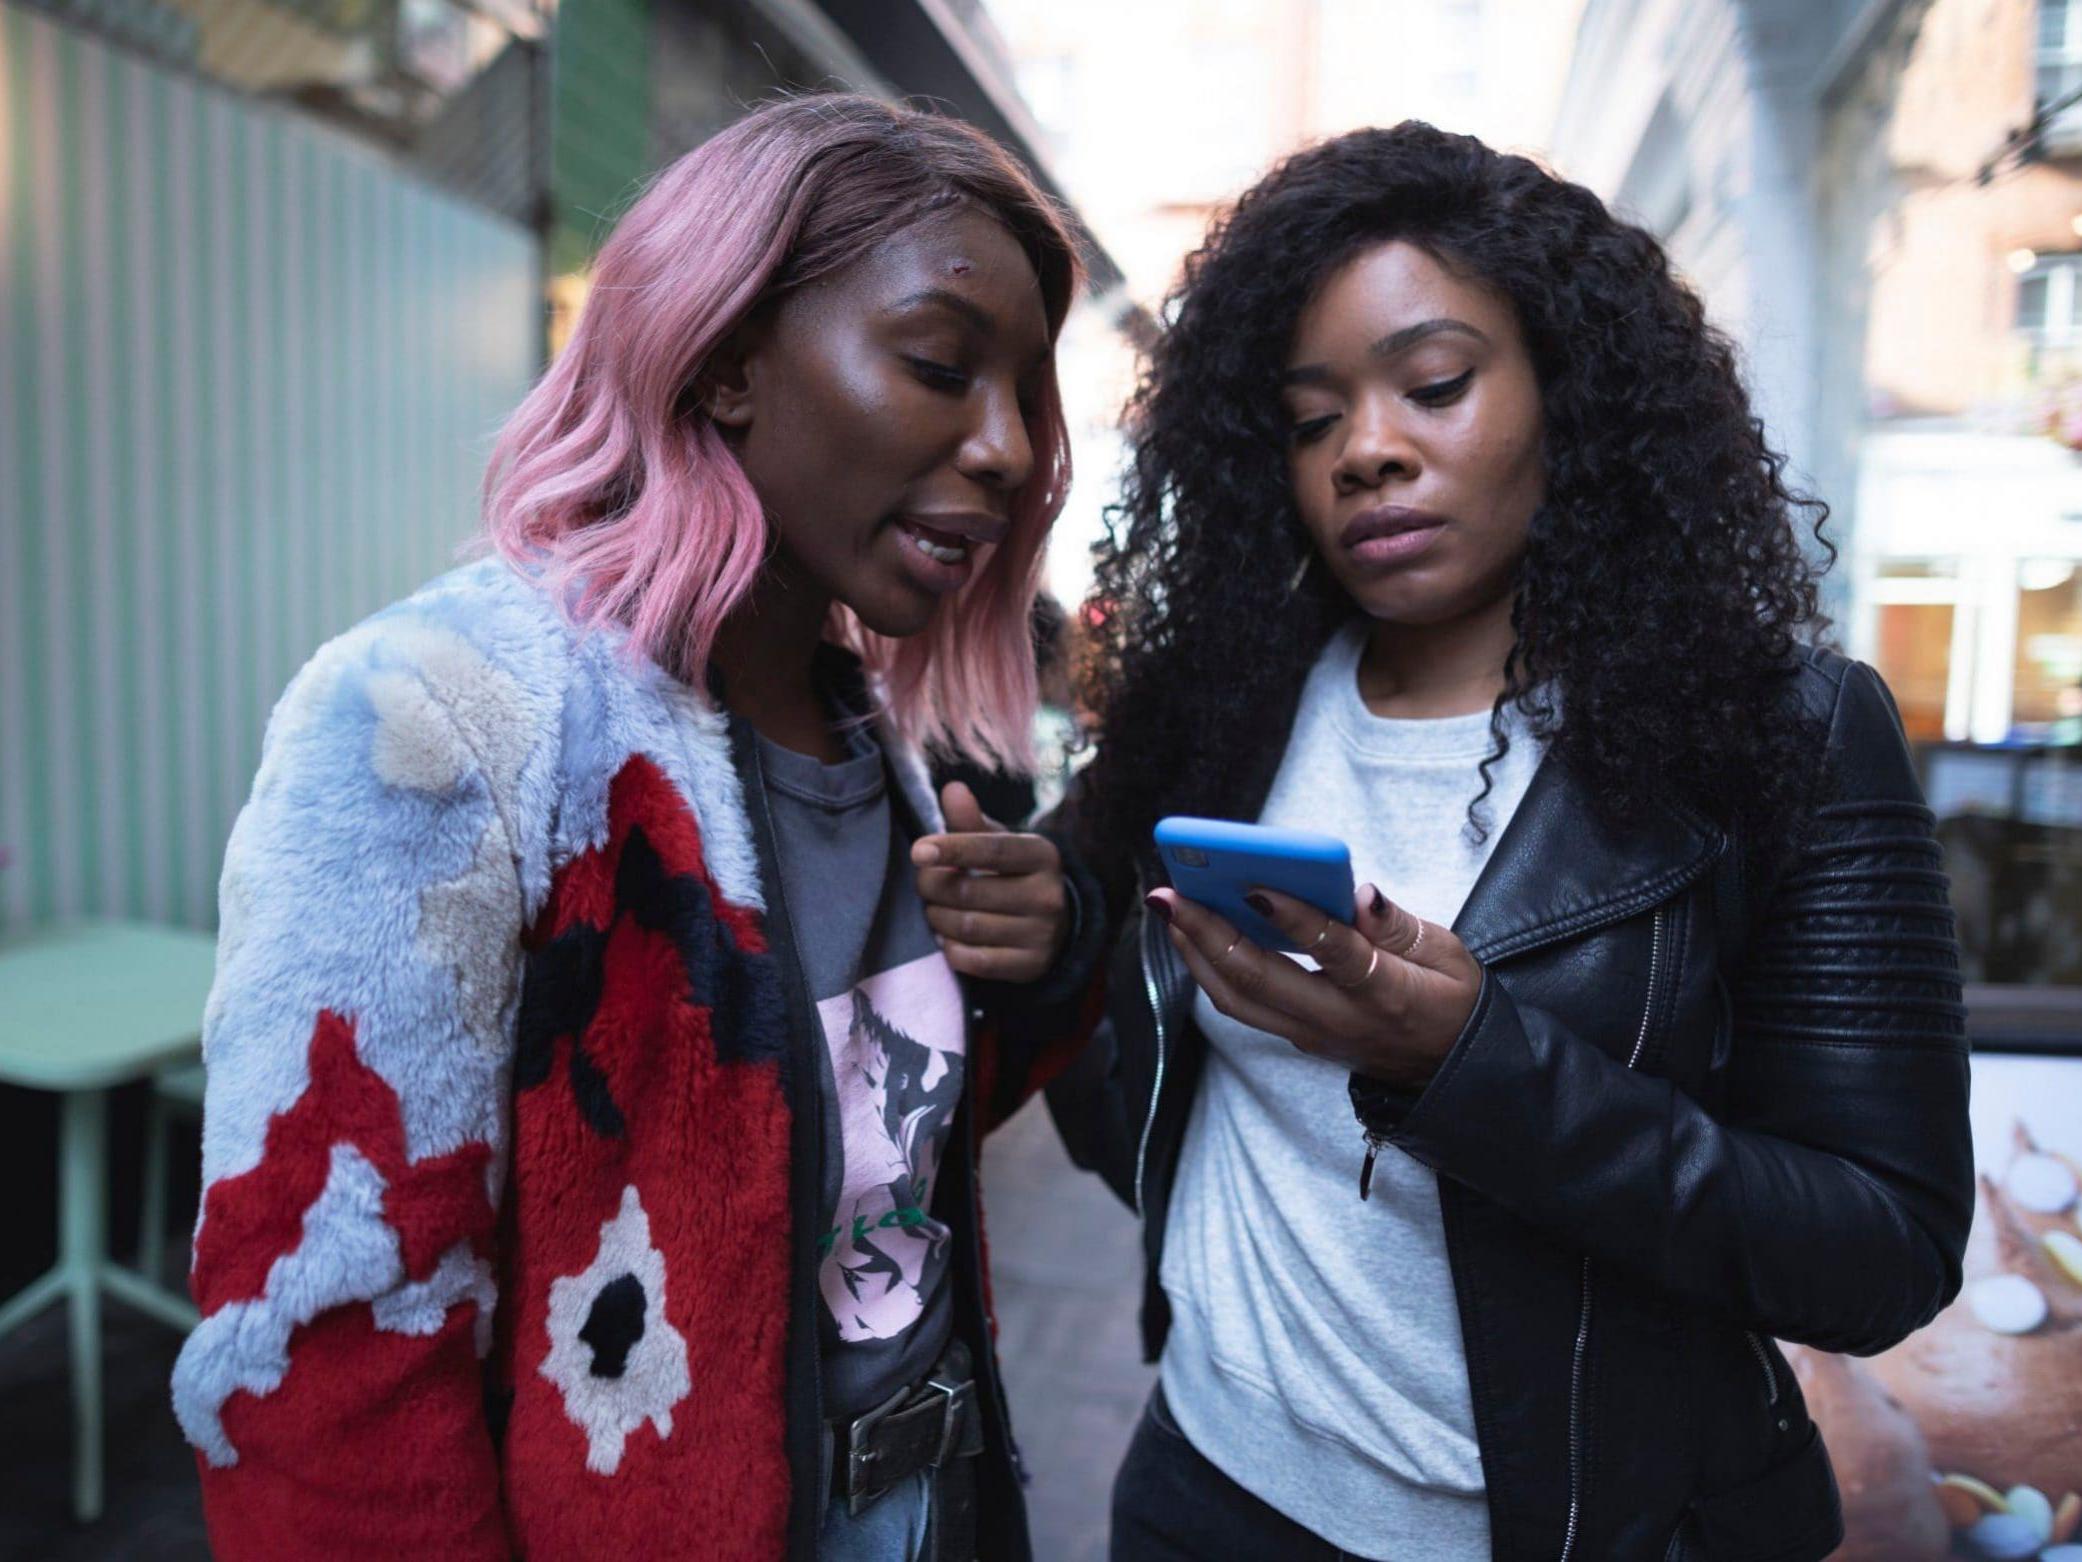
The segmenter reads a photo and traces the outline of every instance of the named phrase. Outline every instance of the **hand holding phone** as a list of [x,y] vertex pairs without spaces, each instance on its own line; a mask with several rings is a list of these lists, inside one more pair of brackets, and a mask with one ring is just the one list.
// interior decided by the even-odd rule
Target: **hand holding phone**
[[1332,836],[1268,826],[1185,816],[1168,816],[1154,830],[1159,853],[1179,894],[1216,912],[1263,949],[1296,953],[1302,947],[1249,907],[1244,898],[1252,889],[1271,889],[1316,907],[1337,922],[1349,924],[1354,920],[1354,884],[1349,848]]
[[[1214,1008],[1232,1020],[1286,1039],[1301,1051],[1405,1089],[1423,1088],[1462,1032],[1481,992],[1482,969],[1449,928],[1423,921],[1369,884],[1357,906],[1348,849],[1334,838],[1222,821],[1172,817],[1159,823],[1156,842],[1175,882],[1148,894],[1144,903],[1167,923],[1166,937]],[[1315,970],[1284,956],[1297,951],[1313,955]]]

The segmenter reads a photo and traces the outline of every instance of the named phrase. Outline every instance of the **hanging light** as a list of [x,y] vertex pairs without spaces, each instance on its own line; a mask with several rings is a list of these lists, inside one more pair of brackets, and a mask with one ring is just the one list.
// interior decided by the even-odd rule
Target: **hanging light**
[[2031,270],[2037,263],[2038,258],[2036,252],[2029,247],[2013,249],[2006,257],[2009,268],[2015,273],[2021,275]]

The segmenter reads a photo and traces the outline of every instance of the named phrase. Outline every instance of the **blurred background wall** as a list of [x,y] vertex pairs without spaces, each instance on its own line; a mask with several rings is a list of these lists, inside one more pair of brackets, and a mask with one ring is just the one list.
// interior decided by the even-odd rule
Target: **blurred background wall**
[[5,921],[29,922],[88,913],[211,923],[221,842],[256,767],[261,729],[273,698],[316,645],[444,567],[472,531],[486,435],[529,384],[538,360],[537,245],[525,226],[391,168],[348,137],[160,66],[60,22],[11,6],[0,11],[6,114],[4,296],[9,326],[0,339],[0,505],[12,519],[0,541],[0,751],[8,755],[0,828],[12,859],[0,882]]
[[2082,771],[2073,762],[2082,727],[2082,327],[2075,286],[2082,253],[2082,5],[2041,0],[1588,0],[1551,138],[1552,157],[1653,230],[1743,350],[1759,410],[1799,479],[1832,504],[1830,535],[1842,554],[1827,599],[1845,649],[1876,664],[1893,687],[1947,841],[1977,1038],[1985,1043],[2082,1034]]

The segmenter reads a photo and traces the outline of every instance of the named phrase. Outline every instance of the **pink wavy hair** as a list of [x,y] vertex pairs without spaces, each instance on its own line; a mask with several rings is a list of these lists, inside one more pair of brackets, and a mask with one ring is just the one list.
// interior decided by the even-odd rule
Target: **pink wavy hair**
[[[930,214],[966,204],[1002,221],[1035,265],[1053,343],[1082,277],[1075,245],[1057,209],[1010,153],[962,122],[853,95],[785,99],[759,108],[667,167],[619,222],[597,258],[588,301],[569,344],[501,430],[484,484],[485,532],[500,555],[537,578],[582,626],[610,622],[629,629],[631,648],[702,688],[718,630],[754,585],[767,548],[767,528],[750,480],[691,392],[709,355],[739,321]],[[1014,768],[1027,767],[1036,678],[1028,626],[1046,539],[1069,482],[1068,439],[1052,362],[1027,415],[1035,472],[1013,502],[1011,531],[921,635],[894,641],[870,632],[841,607],[827,633],[857,651],[882,685],[890,717],[904,738]]]

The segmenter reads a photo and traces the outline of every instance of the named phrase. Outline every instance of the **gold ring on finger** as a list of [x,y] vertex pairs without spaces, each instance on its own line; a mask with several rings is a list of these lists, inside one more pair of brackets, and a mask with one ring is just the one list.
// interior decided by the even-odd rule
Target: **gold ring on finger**
[[1421,944],[1426,926],[1420,921],[1418,925],[1416,935],[1407,949],[1399,957],[1405,960],[1412,960]]
[[1378,946],[1371,947],[1369,964],[1365,972],[1357,979],[1348,983],[1332,983],[1340,990],[1351,990],[1363,985],[1373,977],[1378,967],[1380,951]]
[[1219,970],[1243,940],[1240,933],[1213,962],[1215,968]]
[[1312,955],[1325,941],[1329,936],[1332,928],[1335,924],[1335,919],[1327,917],[1322,929],[1311,943],[1303,952]]

